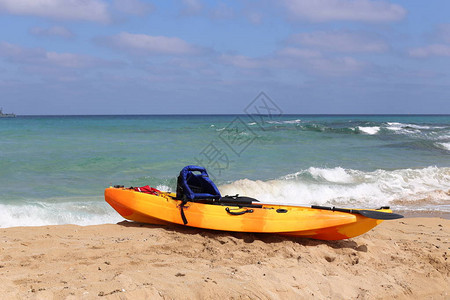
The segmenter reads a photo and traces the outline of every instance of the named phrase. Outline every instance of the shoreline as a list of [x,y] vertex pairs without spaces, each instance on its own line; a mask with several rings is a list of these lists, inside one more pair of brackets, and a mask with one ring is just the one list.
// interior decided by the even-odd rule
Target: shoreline
[[[391,208],[393,212],[404,216],[404,218],[440,218],[450,220],[450,211],[423,210],[397,210]],[[71,226],[69,225],[86,227],[87,226],[95,226],[102,225],[117,224],[115,223],[107,222],[107,223],[81,224],[68,223],[64,224],[55,224],[33,225],[20,225],[6,226],[4,227],[0,226],[0,230],[4,229],[21,227],[28,228],[48,226]],[[123,221],[128,221],[126,220],[122,218]],[[121,217],[117,218],[121,220]]]
[[441,218],[443,219],[450,220],[450,212],[444,211],[437,211],[425,210],[421,211],[405,210],[397,210],[393,212],[403,215],[406,218]]
[[288,237],[277,235],[212,231],[180,226],[166,226],[146,225],[124,221],[117,224],[92,225],[88,226],[64,225],[0,228],[1,255],[0,264],[1,295],[8,298],[75,299],[92,299],[100,297],[107,299],[134,299],[138,298],[165,299],[179,299],[230,298],[239,299],[256,298],[265,299],[308,298],[385,299],[394,297],[402,299],[431,297],[444,298],[450,294],[448,279],[450,275],[449,255],[450,237],[450,220],[439,218],[406,218],[384,222],[360,237],[339,241],[323,241]]

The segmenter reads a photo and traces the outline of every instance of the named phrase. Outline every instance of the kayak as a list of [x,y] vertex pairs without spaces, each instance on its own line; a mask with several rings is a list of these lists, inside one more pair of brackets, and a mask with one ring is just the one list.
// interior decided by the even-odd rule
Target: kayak
[[[317,206],[309,207],[261,203],[255,199],[247,197],[229,196],[221,197],[215,185],[211,186],[206,172],[202,167],[189,166],[181,171],[178,180],[177,193],[162,192],[152,188],[152,193],[146,193],[133,188],[125,188],[121,186],[106,188],[105,193],[105,200],[125,219],[143,223],[164,225],[177,224],[199,228],[226,231],[261,233],[272,233],[324,240],[338,240],[352,238],[367,232],[385,220],[401,218],[402,216],[394,213],[387,207],[372,210],[362,209],[346,209]],[[193,179],[206,182],[202,182],[202,190],[193,192]],[[195,179],[191,173],[193,168],[202,172]],[[183,176],[182,171],[190,167],[186,172],[187,176]]]

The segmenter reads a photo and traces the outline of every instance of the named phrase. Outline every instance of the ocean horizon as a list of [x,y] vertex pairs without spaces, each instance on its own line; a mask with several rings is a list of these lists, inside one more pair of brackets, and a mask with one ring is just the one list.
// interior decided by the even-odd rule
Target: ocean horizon
[[[47,115],[35,114],[37,115],[29,114],[16,114],[16,117],[111,117],[118,116],[116,117],[125,116],[177,116],[247,116],[252,115],[267,116],[263,113],[259,114],[234,113],[226,114],[194,114],[190,113],[182,114],[166,114],[163,113],[159,114],[51,114]],[[427,114],[407,113],[385,114],[368,114],[362,113],[338,114],[329,113],[305,114],[285,114],[281,114],[286,117],[295,116],[401,116],[450,116],[450,114]]]

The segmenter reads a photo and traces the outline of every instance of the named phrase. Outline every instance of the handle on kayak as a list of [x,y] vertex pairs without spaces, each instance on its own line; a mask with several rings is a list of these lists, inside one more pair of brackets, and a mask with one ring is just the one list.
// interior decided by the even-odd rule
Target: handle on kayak
[[236,211],[231,211],[229,207],[226,207],[225,209],[227,213],[229,213],[231,215],[242,215],[246,213],[252,213],[255,211],[252,209],[247,209],[243,211],[239,211],[235,212]]

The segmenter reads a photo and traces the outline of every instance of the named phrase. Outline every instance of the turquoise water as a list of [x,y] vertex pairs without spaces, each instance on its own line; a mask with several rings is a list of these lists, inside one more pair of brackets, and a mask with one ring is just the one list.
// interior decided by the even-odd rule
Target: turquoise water
[[228,115],[224,116],[142,116],[20,117],[13,119],[0,119],[0,227],[72,223],[85,225],[121,221],[120,217],[103,200],[103,188],[117,184],[132,186],[149,185],[167,190],[175,191],[176,175],[187,164],[199,164],[206,167],[223,193],[247,195],[272,203],[348,205],[366,207],[385,205],[404,210],[450,210],[450,116],[317,116],[289,115],[267,118]]

